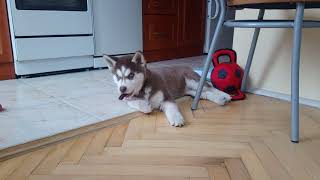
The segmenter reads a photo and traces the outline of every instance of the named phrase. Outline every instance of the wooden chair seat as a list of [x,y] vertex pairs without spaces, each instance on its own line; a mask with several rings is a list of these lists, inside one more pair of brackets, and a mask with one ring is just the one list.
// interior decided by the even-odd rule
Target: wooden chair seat
[[228,0],[227,2],[228,6],[239,8],[243,8],[262,9],[295,9],[296,7],[295,3],[298,2],[305,2],[305,9],[308,8],[320,8],[320,0]]

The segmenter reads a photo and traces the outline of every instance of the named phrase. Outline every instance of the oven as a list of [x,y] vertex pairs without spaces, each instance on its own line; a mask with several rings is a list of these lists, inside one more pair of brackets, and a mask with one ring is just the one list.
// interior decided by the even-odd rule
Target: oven
[[7,0],[7,4],[11,31],[11,35],[16,74],[19,75],[26,75],[59,71],[87,68],[93,67],[93,56],[94,52],[93,33],[92,0]]
[[81,35],[92,34],[93,31],[92,26],[91,0],[9,0],[10,2],[13,21],[14,31],[15,36],[19,37],[32,36],[41,36],[74,35]]

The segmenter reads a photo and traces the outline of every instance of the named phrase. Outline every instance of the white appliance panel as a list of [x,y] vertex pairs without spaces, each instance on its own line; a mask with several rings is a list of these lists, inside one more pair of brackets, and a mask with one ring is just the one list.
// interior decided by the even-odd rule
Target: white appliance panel
[[138,50],[142,50],[142,0],[93,0],[94,25],[95,51],[95,56],[101,56],[104,54],[114,55],[115,54],[123,54],[132,53]]
[[84,68],[93,67],[93,56],[82,56],[78,57],[57,58],[53,59],[45,59],[29,61],[15,61],[15,71],[17,75],[27,75],[41,73],[58,71],[65,70],[77,69]]
[[87,0],[87,11],[57,11],[35,10],[17,10],[15,0],[9,0],[10,4],[13,23],[14,33],[15,36],[36,36],[59,35],[64,35],[87,34],[93,34],[92,21],[92,12],[91,7],[92,3],[91,0]]
[[93,55],[94,51],[93,42],[93,36],[80,36],[78,37],[60,37],[38,38],[26,38],[16,39],[17,61],[27,61],[43,59],[59,58],[66,57],[82,56]]

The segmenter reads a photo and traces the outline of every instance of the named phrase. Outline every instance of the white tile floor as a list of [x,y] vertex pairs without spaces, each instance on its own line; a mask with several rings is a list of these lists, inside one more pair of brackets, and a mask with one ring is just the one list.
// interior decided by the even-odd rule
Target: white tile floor
[[[114,118],[135,111],[127,106],[124,102],[118,100],[118,95],[116,87],[114,86],[111,74],[108,70],[96,70],[83,72],[33,78],[4,81],[0,81],[0,102],[7,110],[0,113],[0,149],[53,135],[62,132],[98,122]],[[149,64],[151,66],[157,66],[188,65],[192,67],[201,67],[204,56],[187,58],[169,61],[158,62]]]

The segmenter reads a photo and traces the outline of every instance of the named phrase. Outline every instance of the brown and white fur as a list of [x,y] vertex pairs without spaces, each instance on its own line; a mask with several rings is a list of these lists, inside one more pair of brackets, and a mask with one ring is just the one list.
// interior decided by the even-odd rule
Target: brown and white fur
[[[117,85],[120,95],[119,100],[126,100],[128,105],[144,113],[149,113],[154,109],[159,109],[164,112],[170,125],[175,126],[184,126],[184,120],[174,99],[188,95],[195,96],[197,87],[200,79],[200,76],[189,67],[178,67],[147,68],[145,58],[141,52],[136,52],[134,56],[123,56],[120,58],[104,55],[104,59],[106,60],[108,67],[112,72],[114,81]],[[224,105],[232,99],[228,94],[216,89],[207,83],[206,83],[203,89],[201,96],[202,99],[207,99],[220,105]]]

